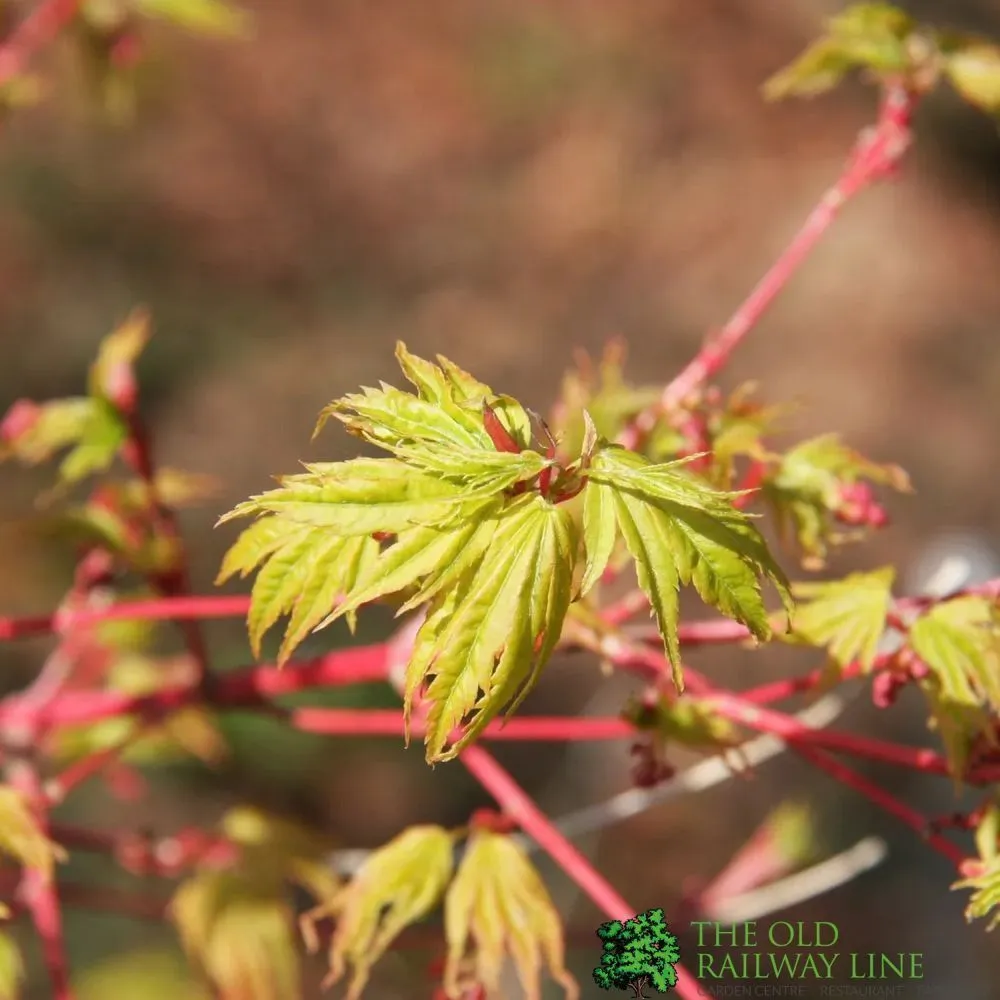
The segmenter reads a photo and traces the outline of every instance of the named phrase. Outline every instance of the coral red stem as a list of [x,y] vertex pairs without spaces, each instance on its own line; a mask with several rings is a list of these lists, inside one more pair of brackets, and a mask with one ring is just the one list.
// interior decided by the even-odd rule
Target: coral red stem
[[[219,708],[260,707],[268,698],[315,688],[385,680],[387,672],[387,646],[383,643],[338,650],[313,659],[290,663],[280,670],[273,666],[256,666],[219,676],[212,692],[212,705]],[[59,695],[38,711],[38,724],[44,728],[90,723],[111,717],[134,714],[154,719],[200,699],[201,693],[194,684],[163,689],[148,695],[134,695],[116,691],[75,691]],[[22,705],[15,696],[0,702],[0,729],[15,724],[23,715]]]
[[931,825],[927,818],[880,787],[821,750],[796,745],[794,751],[841,783],[853,789],[868,799],[887,813],[894,816],[917,833],[931,847],[958,867],[966,860],[967,852],[939,834],[933,832]]
[[[635,729],[631,724],[618,717],[601,717],[587,718],[538,716],[534,717],[514,717],[504,722],[498,720],[488,725],[482,734],[485,739],[504,741],[569,741],[625,739],[634,735]],[[311,708],[292,710],[290,721],[297,729],[330,735],[383,735],[400,736],[404,733],[403,716],[399,710],[374,710]],[[410,723],[410,732],[414,735],[423,735],[424,727],[419,719]]]
[[39,50],[52,41],[74,19],[83,0],[42,0],[17,26],[0,49],[0,86],[6,84],[25,70],[30,59]]
[[790,244],[732,316],[664,390],[656,406],[644,411],[620,439],[626,446],[635,447],[652,428],[661,414],[677,407],[701,385],[718,373],[748,334],[753,329],[835,220],[846,203],[875,180],[891,176],[909,145],[909,128],[916,101],[914,94],[898,83],[886,86],[876,126],[862,132],[840,178],[822,197]]

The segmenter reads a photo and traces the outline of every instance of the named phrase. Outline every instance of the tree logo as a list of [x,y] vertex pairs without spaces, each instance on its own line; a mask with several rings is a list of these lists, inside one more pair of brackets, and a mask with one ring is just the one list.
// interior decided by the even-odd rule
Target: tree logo
[[636,1000],[646,997],[645,988],[650,987],[662,994],[674,988],[678,979],[674,965],[680,958],[676,936],[668,930],[661,907],[649,910],[623,922],[617,920],[604,923],[596,931],[604,946],[601,964],[593,970],[593,979],[598,986],[605,990],[616,989],[620,990],[631,989]]

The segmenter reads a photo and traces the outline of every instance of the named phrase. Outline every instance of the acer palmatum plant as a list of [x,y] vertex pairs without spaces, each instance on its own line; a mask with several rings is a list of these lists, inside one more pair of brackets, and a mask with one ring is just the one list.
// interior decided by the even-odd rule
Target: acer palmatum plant
[[[385,383],[333,401],[321,414],[384,454],[306,466],[221,518],[252,518],[229,550],[218,578],[255,575],[250,597],[192,596],[174,510],[208,496],[209,481],[153,464],[134,368],[149,335],[149,318],[138,310],[102,343],[84,396],[45,402],[17,401],[0,424],[3,457],[34,465],[62,455],[48,499],[79,546],[78,569],[58,610],[37,617],[0,619],[0,639],[53,634],[59,641],[30,686],[0,702],[2,920],[28,918],[37,931],[56,1000],[74,997],[63,939],[62,908],[77,905],[173,921],[187,954],[221,998],[283,1000],[300,994],[299,950],[329,941],[330,984],[348,978],[352,1000],[403,930],[443,904],[445,949],[427,993],[452,999],[497,996],[504,962],[512,959],[527,997],[539,997],[543,969],[573,998],[580,990],[566,968],[564,927],[519,835],[545,850],[615,924],[636,912],[480,744],[489,739],[630,740],[638,785],[682,780],[670,758],[678,745],[722,755],[734,772],[751,766],[760,733],[771,737],[885,809],[953,863],[972,918],[990,916],[1000,895],[998,711],[1000,707],[999,581],[937,599],[897,597],[892,566],[833,580],[790,580],[787,567],[820,570],[831,551],[887,524],[882,489],[908,490],[902,469],[872,462],[829,433],[777,452],[771,436],[783,411],[742,389],[725,399],[711,381],[848,202],[872,183],[894,176],[910,142],[910,119],[921,97],[944,80],[987,113],[1000,112],[1000,50],[980,39],[929,29],[886,4],[860,4],[831,19],[825,36],[765,86],[769,97],[818,94],[855,68],[880,88],[879,119],[862,133],[840,176],[759,286],[666,388],[633,386],[624,379],[620,344],[569,372],[548,420],[442,357],[430,362],[398,345],[396,358],[408,389]],[[498,813],[479,812],[462,829],[410,826],[344,877],[329,867],[329,846],[319,834],[248,807],[229,811],[218,828],[111,834],[50,823],[48,810],[93,776],[142,797],[142,761],[176,753],[215,762],[226,750],[214,716],[231,709],[263,711],[307,732],[422,737],[429,765],[458,759],[496,800]],[[0,77],[8,107],[40,96],[27,71],[36,52],[70,28],[110,112],[132,109],[131,75],[143,58],[143,17],[165,18],[193,30],[243,32],[245,17],[217,0],[137,0],[130,7],[41,0],[0,45]],[[875,704],[888,709],[905,686],[921,690],[941,749],[915,748],[810,723],[777,707],[791,696],[856,677],[869,677]],[[589,651],[606,666],[642,676],[648,689],[613,718],[519,718],[513,714],[559,648]],[[802,814],[782,806],[720,875],[684,897],[690,913],[714,913],[736,895],[773,884],[808,861]],[[719,688],[684,664],[684,652],[698,644],[794,642],[817,650],[817,669],[736,694]],[[842,762],[843,756],[882,761],[979,790],[976,809],[933,822]],[[245,614],[255,657],[268,630],[286,618],[278,663],[215,675],[200,637],[200,620]],[[59,879],[57,863],[76,850],[106,854],[129,872],[183,879],[168,902]],[[344,617],[349,627],[372,603],[390,604],[405,621],[390,641],[296,661],[292,656],[306,637]],[[281,694],[374,680],[397,687],[400,711],[282,707]],[[0,933],[0,997],[17,997],[24,969],[12,937]],[[156,652],[156,630],[171,621],[182,628],[188,653],[167,658]],[[681,622],[680,588],[689,586],[721,617]],[[700,995],[696,979],[680,964],[671,987],[684,999]],[[786,551],[773,554],[757,525],[773,518]],[[636,587],[611,601],[607,585],[635,573]],[[291,886],[315,901],[298,923]],[[646,612],[656,619],[652,631],[624,627]],[[71,502],[68,487],[93,481],[85,500]],[[129,476],[109,474],[120,459]]]

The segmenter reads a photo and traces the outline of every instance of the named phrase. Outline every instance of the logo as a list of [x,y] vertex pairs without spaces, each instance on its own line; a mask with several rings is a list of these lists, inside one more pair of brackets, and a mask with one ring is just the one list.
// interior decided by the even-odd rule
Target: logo
[[603,945],[601,964],[592,973],[595,984],[605,990],[632,990],[635,1000],[648,997],[646,989],[651,988],[661,995],[673,989],[678,981],[674,966],[680,958],[676,936],[668,930],[662,907],[646,911],[625,921],[611,921],[603,924],[595,931]]

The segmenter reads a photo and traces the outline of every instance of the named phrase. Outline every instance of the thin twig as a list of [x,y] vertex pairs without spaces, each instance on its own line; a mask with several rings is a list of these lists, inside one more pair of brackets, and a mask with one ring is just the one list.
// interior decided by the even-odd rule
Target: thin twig
[[635,448],[651,430],[661,415],[679,406],[701,385],[718,373],[749,332],[753,329],[835,220],[846,203],[875,180],[891,176],[910,143],[910,122],[915,106],[915,95],[900,83],[886,86],[876,125],[862,132],[840,178],[822,197],[788,247],[723,327],[710,337],[700,351],[665,388],[657,404],[642,412],[618,440],[621,444]]

